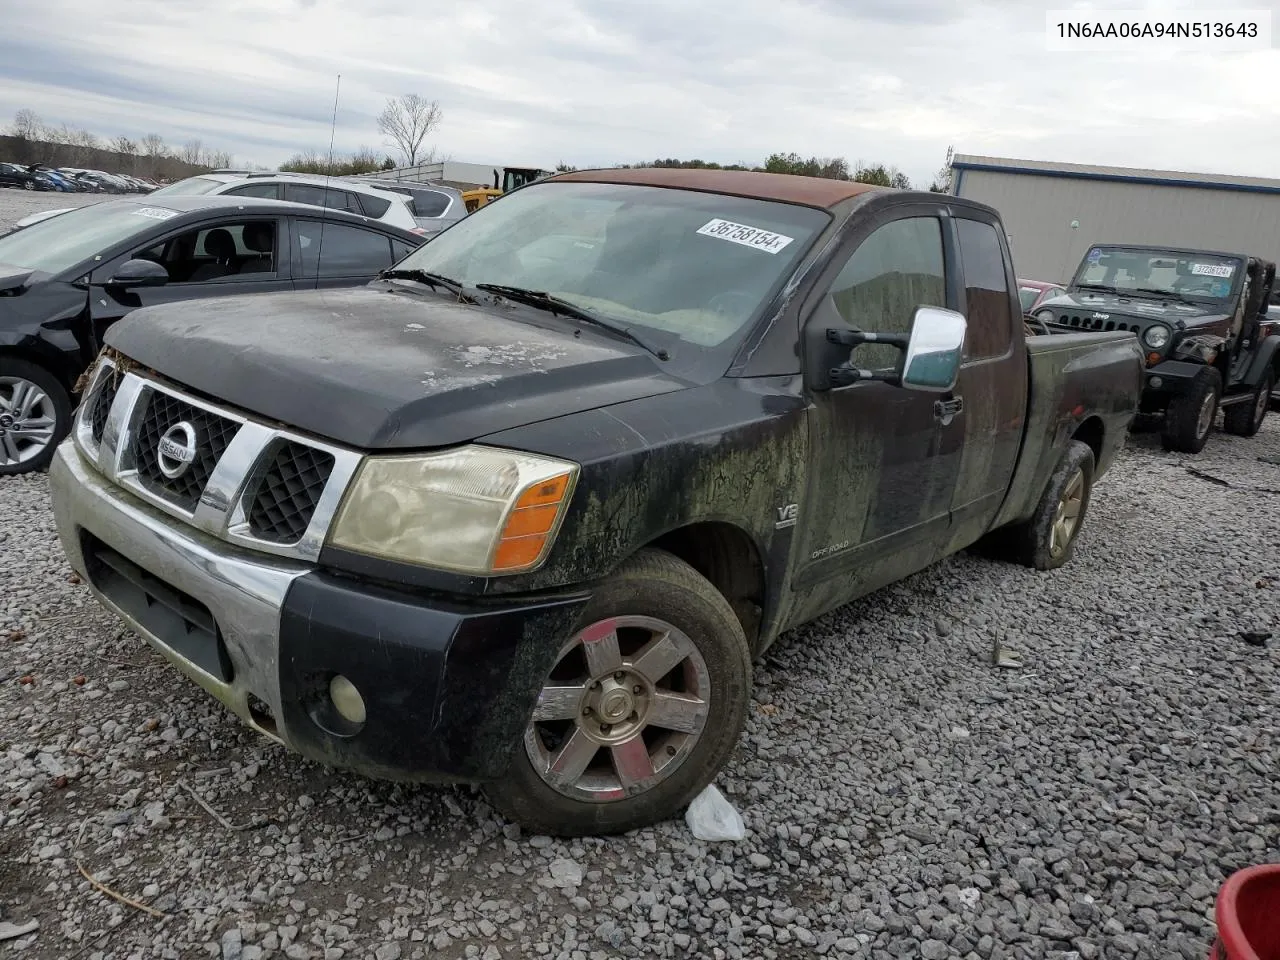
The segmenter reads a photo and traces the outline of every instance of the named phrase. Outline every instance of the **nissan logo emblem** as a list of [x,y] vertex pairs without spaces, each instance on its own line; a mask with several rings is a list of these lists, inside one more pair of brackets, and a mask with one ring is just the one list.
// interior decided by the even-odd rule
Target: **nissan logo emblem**
[[190,422],[183,421],[170,426],[161,437],[157,447],[157,456],[158,466],[163,475],[170,479],[176,479],[182,476],[189,468],[196,456],[196,434],[194,426]]

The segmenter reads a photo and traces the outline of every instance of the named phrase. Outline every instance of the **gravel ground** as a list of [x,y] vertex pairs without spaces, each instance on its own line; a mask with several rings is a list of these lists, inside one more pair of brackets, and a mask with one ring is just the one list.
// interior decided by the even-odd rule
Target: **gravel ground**
[[[1047,575],[962,554],[783,638],[758,665],[754,708],[734,761],[717,783],[744,816],[749,836],[736,844],[702,844],[678,820],[620,838],[563,841],[523,835],[470,791],[377,783],[303,761],[253,735],[97,607],[66,565],[55,537],[44,476],[0,479],[0,924],[39,920],[37,933],[0,945],[0,953],[53,960],[149,958],[399,958],[824,957],[1204,958],[1213,937],[1213,897],[1226,874],[1253,863],[1280,860],[1276,702],[1280,687],[1280,640],[1252,647],[1239,632],[1274,629],[1280,609],[1280,465],[1280,415],[1249,441],[1217,434],[1197,459],[1162,452],[1153,433],[1136,433],[1096,496],[1073,564]],[[989,662],[995,636],[1024,656],[1022,669],[999,670]],[[136,904],[127,906],[91,885],[83,872]]]
[[54,192],[29,192],[22,189],[0,189],[0,233],[7,231],[14,222],[33,213],[46,210],[82,206],[108,199],[114,199],[113,195],[99,194],[74,194]]

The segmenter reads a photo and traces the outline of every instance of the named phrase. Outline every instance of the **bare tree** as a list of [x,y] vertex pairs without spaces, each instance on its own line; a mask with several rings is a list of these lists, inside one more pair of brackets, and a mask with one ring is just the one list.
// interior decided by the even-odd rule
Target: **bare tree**
[[10,131],[14,137],[24,140],[39,140],[44,125],[38,115],[30,109],[20,109],[15,115],[15,119]]
[[132,157],[137,155],[139,148],[137,143],[124,135],[119,135],[112,140],[110,145],[112,150],[128,157]]
[[419,153],[423,142],[430,132],[439,125],[442,119],[442,111],[438,101],[429,100],[416,94],[404,94],[397,98],[389,98],[383,110],[377,118],[378,129],[400,150],[406,166],[412,166],[419,161]]
[[149,133],[141,139],[140,144],[143,155],[149,158],[157,158],[165,156],[168,152],[163,138],[159,135],[155,133]]
[[198,138],[194,138],[184,143],[178,154],[179,158],[186,163],[191,164],[200,164],[204,151],[203,142]]

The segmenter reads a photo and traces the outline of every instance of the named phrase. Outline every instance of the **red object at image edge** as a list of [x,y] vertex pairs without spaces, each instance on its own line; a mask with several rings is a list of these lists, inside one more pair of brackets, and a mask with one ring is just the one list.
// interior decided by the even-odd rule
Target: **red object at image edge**
[[1246,868],[1231,875],[1219,890],[1215,907],[1215,918],[1218,930],[1217,938],[1209,955],[1209,960],[1280,960],[1280,864],[1269,864]]

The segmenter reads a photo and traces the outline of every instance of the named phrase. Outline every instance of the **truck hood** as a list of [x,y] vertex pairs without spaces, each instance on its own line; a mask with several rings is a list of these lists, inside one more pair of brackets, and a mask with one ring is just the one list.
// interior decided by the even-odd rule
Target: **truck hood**
[[663,373],[659,361],[642,349],[593,330],[542,326],[499,306],[464,305],[440,296],[399,293],[381,286],[184,301],[136,310],[107,330],[105,342],[137,363],[191,389],[261,417],[362,450],[429,448],[465,442],[485,435],[574,412],[678,390],[690,384]]
[[29,268],[0,263],[0,292],[16,290],[22,288],[35,271]]
[[[1124,320],[1128,321],[1139,320],[1143,329],[1152,321],[1158,320],[1170,326],[1177,326],[1180,320],[1187,327],[1216,323],[1224,319],[1227,315],[1214,306],[1203,304],[1188,304],[1177,301],[1163,301],[1151,298],[1131,297],[1109,292],[1080,290],[1049,299],[1036,308],[1036,312],[1045,309],[1052,310],[1056,318],[1075,315],[1080,317],[1083,326],[1105,330],[1107,321]],[[1107,314],[1099,318],[1094,314]]]

